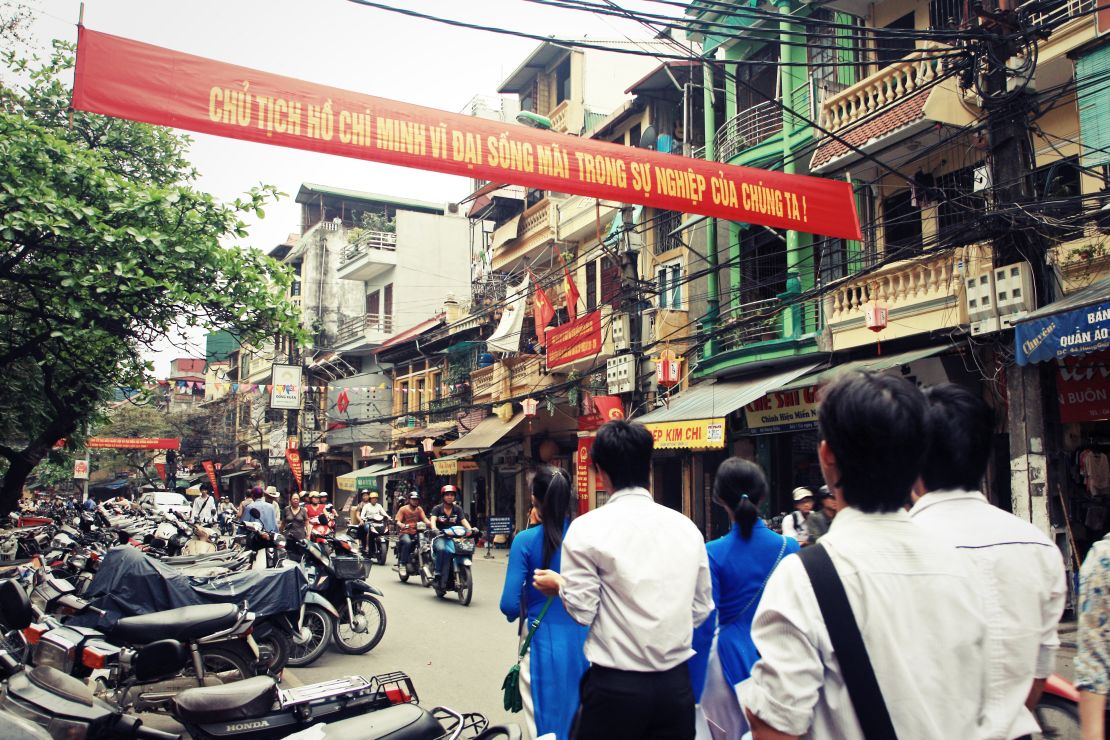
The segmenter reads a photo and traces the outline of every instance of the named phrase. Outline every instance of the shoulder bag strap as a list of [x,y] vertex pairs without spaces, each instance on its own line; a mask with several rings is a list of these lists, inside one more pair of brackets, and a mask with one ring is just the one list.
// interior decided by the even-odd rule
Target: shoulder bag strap
[[854,709],[866,740],[896,740],[896,735],[868,654],[841,580],[827,551],[820,543],[800,550],[799,555],[811,583]]
[[548,597],[538,617],[533,621],[520,649],[518,662],[523,659],[529,649],[532,638],[535,632],[548,610],[555,597]]

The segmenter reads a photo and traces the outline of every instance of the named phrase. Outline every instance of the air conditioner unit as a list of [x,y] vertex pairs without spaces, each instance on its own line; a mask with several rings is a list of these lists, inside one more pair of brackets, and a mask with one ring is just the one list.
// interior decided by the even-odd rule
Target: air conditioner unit
[[630,341],[629,318],[627,314],[619,314],[613,316],[611,324],[613,347],[614,352],[626,351],[630,349]]
[[979,335],[998,331],[1000,327],[994,296],[994,274],[991,269],[981,273],[968,276],[964,279],[966,308],[969,320],[971,335]]
[[1011,328],[1015,322],[1036,308],[1031,265],[1025,261],[993,269],[995,296],[995,303],[1001,328]]
[[606,374],[608,394],[616,394],[630,392],[634,389],[636,360],[635,355],[626,354],[607,359],[606,368]]

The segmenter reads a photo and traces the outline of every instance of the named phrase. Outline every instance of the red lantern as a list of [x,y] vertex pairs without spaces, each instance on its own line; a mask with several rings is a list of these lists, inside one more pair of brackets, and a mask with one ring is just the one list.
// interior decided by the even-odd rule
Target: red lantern
[[668,350],[664,350],[660,355],[659,359],[656,364],[657,380],[658,385],[666,387],[671,387],[679,383],[681,378],[680,369],[680,360],[675,352]]

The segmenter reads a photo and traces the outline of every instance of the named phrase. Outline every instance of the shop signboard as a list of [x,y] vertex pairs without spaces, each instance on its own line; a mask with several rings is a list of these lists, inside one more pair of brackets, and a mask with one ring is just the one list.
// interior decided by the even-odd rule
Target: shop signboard
[[433,467],[436,475],[453,475],[459,472],[477,470],[478,466],[477,462],[469,460],[452,460],[433,460]]
[[1019,365],[1078,356],[1110,348],[1110,303],[1102,303],[1017,323],[1014,327],[1016,361]]
[[88,480],[89,476],[89,460],[79,459],[74,461],[74,465],[73,478],[79,480]]
[[512,517],[490,517],[488,520],[489,535],[504,534],[511,534],[513,530]]
[[372,476],[360,476],[356,478],[355,485],[355,490],[361,491],[364,490],[377,490],[377,478]]
[[229,64],[83,28],[79,27],[73,109],[214,135],[589,197],[839,238],[862,238],[851,183],[708,161],[408,104]]
[[[270,404],[271,409],[299,410],[301,406],[302,376],[302,368],[298,365],[283,364],[275,363],[272,367],[272,380]],[[296,444],[294,440],[291,448],[296,449]]]
[[597,310],[568,323],[546,331],[547,345],[546,366],[550,370],[565,366],[584,359],[594,361],[603,349],[603,340],[601,328],[601,312]]
[[653,434],[655,449],[690,449],[694,450],[723,449],[725,445],[725,418],[711,418],[695,420],[649,423],[644,426]]
[[807,387],[770,393],[745,407],[745,414],[748,430],[753,434],[766,434],[815,429],[817,418],[817,386]]
[[1057,389],[1060,413],[1060,422],[1065,423],[1078,423],[1110,419],[1110,351],[1104,351],[1061,361],[1057,371]]
[[589,511],[589,481],[590,451],[595,437],[579,437],[576,458],[576,484],[578,500],[578,513],[583,514]]

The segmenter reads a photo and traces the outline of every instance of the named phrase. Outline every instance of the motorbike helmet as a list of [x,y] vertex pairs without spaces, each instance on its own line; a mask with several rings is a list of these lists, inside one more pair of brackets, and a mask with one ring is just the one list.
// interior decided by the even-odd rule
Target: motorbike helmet
[[440,492],[441,496],[445,496],[449,494],[456,495],[458,494],[458,490],[456,486],[449,484],[442,486]]
[[379,498],[379,495],[377,491],[375,491],[371,490],[370,492],[369,490],[369,496],[371,500]]

